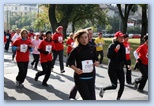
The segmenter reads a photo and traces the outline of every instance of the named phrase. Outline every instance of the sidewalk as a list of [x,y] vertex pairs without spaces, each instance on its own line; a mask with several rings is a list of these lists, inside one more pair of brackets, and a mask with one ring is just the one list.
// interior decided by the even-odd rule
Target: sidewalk
[[[34,79],[35,75],[37,71],[31,69],[30,65],[30,61],[27,75],[25,82],[22,84],[24,84],[24,88],[23,89],[19,89],[15,87],[15,79],[18,72],[18,69],[15,62],[11,60],[12,58],[12,54],[10,50],[8,53],[4,53],[4,100],[68,100],[68,98],[70,91],[74,85],[73,76],[73,71],[71,68],[65,67],[66,72],[62,74],[60,72],[59,64],[57,60],[55,65],[54,72],[52,72],[48,82],[49,86],[50,87],[45,87],[41,85],[42,79],[45,77],[43,76],[39,77],[38,81],[36,82]],[[112,90],[106,91],[103,98],[100,98],[99,96],[99,92],[100,86],[104,85],[102,86],[104,87],[110,85],[110,80],[108,76],[107,70],[107,66],[105,65],[104,64],[104,68],[96,67],[96,99],[99,100],[116,100],[117,93],[118,91],[118,87],[116,90]],[[134,90],[133,86],[125,86],[124,92],[121,98],[121,100],[148,100],[148,81],[145,88],[146,93],[140,93],[135,90]],[[132,78],[133,80],[141,75],[139,74],[141,73],[134,71],[133,71],[132,74]],[[79,98],[79,100],[82,100],[78,92],[76,98]],[[41,70],[43,69],[41,67],[39,63],[38,69]]]

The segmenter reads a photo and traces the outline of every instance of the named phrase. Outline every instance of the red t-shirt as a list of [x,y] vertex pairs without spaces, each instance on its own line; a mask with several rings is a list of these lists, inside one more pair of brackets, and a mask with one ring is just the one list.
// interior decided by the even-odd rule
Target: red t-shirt
[[28,45],[32,44],[31,43],[28,39],[24,40],[23,40],[20,38],[19,38],[11,45],[13,46],[20,47],[20,49],[16,51],[16,61],[19,62],[28,62],[29,60],[29,52]]
[[63,35],[60,33],[55,32],[52,37],[52,40],[55,41],[56,41],[55,44],[55,49],[56,51],[63,50],[64,46],[63,48]]
[[71,52],[73,48],[72,47],[74,43],[74,40],[71,38],[69,38],[66,43],[68,45],[67,50],[66,52],[69,53]]
[[5,34],[4,37],[4,43],[8,42],[7,41]]
[[53,57],[52,59],[52,50],[55,50],[55,45],[53,41],[49,42],[48,42],[45,40],[43,40],[40,44],[38,48],[39,49],[43,50],[44,51],[49,51],[47,52],[51,51],[50,52],[49,54],[44,54],[40,52],[40,61],[41,63],[45,62],[52,61]]
[[145,44],[143,44],[136,49],[136,53],[137,52],[139,57],[141,60],[143,64],[148,65],[148,48],[147,44],[143,43]]
[[130,43],[128,42],[123,42],[124,47],[125,45],[126,56],[126,60],[130,60]]

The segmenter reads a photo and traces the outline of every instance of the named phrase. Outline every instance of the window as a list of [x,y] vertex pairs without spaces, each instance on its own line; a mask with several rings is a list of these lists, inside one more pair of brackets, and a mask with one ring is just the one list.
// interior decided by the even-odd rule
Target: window
[[15,10],[17,10],[17,7],[15,7]]

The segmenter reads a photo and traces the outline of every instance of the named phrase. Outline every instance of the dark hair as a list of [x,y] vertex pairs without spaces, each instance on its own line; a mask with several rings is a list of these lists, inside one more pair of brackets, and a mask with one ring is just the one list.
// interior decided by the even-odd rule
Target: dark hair
[[47,36],[49,34],[51,34],[51,31],[48,31],[44,34]]
[[128,34],[124,34],[124,39],[128,37],[129,37]]
[[148,39],[148,36],[146,34],[143,38],[143,39],[145,43]]

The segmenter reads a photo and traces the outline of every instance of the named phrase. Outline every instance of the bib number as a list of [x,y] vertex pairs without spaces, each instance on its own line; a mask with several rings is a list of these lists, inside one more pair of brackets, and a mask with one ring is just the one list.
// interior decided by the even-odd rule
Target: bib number
[[61,44],[63,40],[63,38],[62,37],[58,37],[58,40]]
[[46,49],[45,50],[50,53],[52,48],[52,46],[50,45],[46,45]]
[[93,61],[91,60],[84,60],[86,61],[82,61],[82,69],[83,73],[91,73],[93,70]]
[[28,45],[24,44],[21,44],[20,47],[20,52],[26,53],[25,52],[27,51]]
[[130,54],[130,52],[129,47],[126,47],[126,54]]

